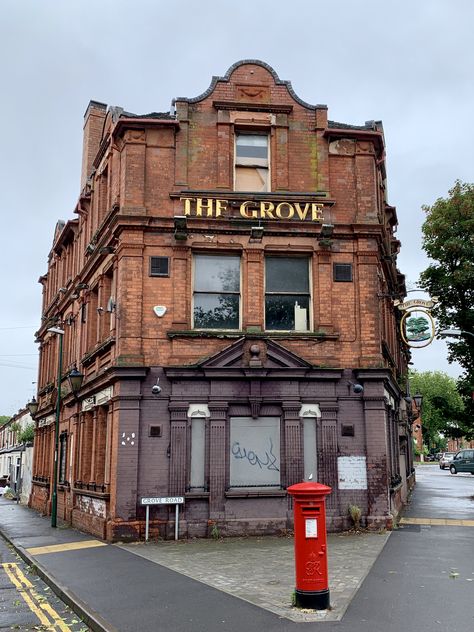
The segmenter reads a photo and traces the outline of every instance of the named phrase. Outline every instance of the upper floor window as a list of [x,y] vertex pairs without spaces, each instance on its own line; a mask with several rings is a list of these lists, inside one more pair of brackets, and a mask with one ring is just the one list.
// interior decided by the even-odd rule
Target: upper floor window
[[194,262],[193,327],[200,329],[239,329],[240,323],[240,257],[236,256],[216,255],[195,255]]
[[309,331],[309,324],[310,291],[309,274],[309,262],[307,258],[290,257],[278,257],[270,256],[265,258],[265,330]]
[[268,134],[262,134],[236,133],[235,160],[235,178],[234,189],[237,191],[248,191],[257,192],[270,191]]

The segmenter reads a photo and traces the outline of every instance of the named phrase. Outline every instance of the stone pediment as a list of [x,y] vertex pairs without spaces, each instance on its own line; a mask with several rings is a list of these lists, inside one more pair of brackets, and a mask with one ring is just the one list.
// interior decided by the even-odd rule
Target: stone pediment
[[274,341],[261,339],[254,339],[250,340],[243,338],[196,365],[202,370],[257,369],[284,369],[289,370],[302,369],[307,370],[312,368],[311,364]]

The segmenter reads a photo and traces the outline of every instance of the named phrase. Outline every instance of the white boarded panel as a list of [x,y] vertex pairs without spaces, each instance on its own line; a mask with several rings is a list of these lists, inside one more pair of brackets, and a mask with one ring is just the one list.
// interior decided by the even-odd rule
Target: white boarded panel
[[304,455],[304,480],[306,481],[310,480],[317,481],[318,477],[317,466],[316,437],[316,418],[303,418],[303,425],[304,447],[303,453]]
[[190,484],[191,488],[200,488],[204,489],[205,481],[205,462],[204,458],[205,448],[205,418],[193,418],[191,421],[191,459]]
[[230,487],[239,487],[280,486],[280,419],[276,417],[260,417],[255,419],[250,417],[232,417],[231,421],[230,452]]
[[354,490],[358,489],[363,490],[367,489],[367,481],[366,456],[348,456],[346,457],[338,457],[338,485],[339,489],[349,489]]

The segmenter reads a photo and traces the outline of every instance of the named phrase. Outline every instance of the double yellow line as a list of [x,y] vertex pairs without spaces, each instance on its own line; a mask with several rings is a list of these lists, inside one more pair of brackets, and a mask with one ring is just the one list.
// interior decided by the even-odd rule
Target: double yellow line
[[35,591],[34,586],[25,576],[16,563],[3,563],[2,566],[11,582],[17,589],[23,599],[31,610],[38,618],[42,625],[46,626],[48,630],[59,630],[63,632],[70,632],[70,629],[56,611]]

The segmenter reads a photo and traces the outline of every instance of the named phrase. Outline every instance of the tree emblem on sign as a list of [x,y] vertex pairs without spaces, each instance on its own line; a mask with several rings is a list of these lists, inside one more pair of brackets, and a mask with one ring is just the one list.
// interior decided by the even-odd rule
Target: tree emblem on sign
[[410,341],[422,341],[427,340],[431,337],[430,334],[430,324],[428,320],[425,316],[413,316],[407,319],[406,324],[407,339]]

